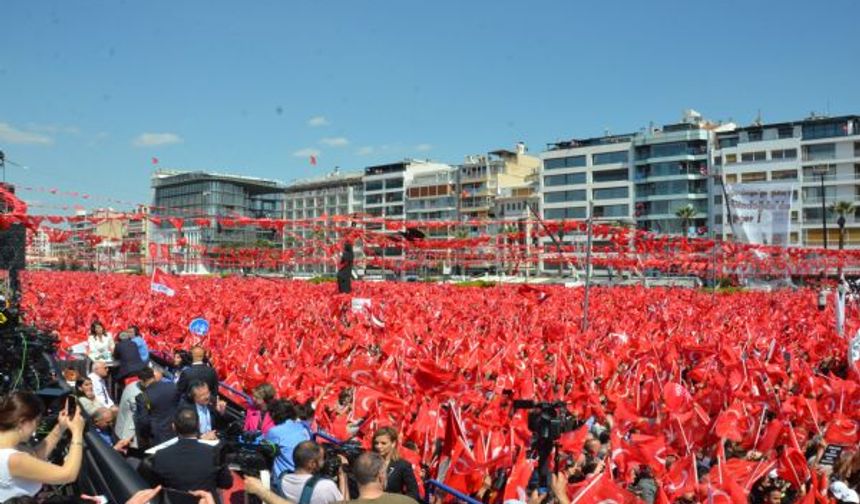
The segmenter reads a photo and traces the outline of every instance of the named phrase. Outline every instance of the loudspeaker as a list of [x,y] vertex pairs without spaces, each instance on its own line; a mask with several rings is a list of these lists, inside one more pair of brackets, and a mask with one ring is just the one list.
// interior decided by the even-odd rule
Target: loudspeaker
[[19,224],[15,224],[6,229],[0,231],[0,270],[9,270],[10,285],[13,291],[18,291],[18,272],[24,270],[26,266],[25,253],[26,235],[26,231],[23,225]]

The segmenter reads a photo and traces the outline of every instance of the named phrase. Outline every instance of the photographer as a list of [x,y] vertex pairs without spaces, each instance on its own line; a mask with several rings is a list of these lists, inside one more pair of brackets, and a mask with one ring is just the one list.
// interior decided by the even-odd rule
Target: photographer
[[[246,493],[257,496],[267,504],[284,504],[288,503],[307,504],[328,504],[342,501],[347,494],[348,497],[347,480],[343,465],[340,466],[337,485],[331,480],[317,475],[323,466],[325,459],[325,451],[321,446],[311,441],[306,441],[297,445],[293,453],[293,459],[296,465],[295,473],[285,473],[281,476],[280,483],[281,491],[285,498],[278,495],[263,486],[259,479],[251,477],[244,477]],[[346,463],[345,459],[341,457],[342,464]]]
[[[81,466],[83,443],[84,420],[79,409],[71,420],[64,410],[60,413],[57,426],[35,451],[35,456],[17,449],[29,440],[39,425],[44,409],[42,402],[35,394],[27,392],[15,392],[0,399],[0,503],[16,497],[33,496],[39,492],[43,484],[54,485],[70,483],[76,480]],[[62,466],[55,465],[44,460],[56,444],[66,428],[71,431],[72,437],[68,452]]]

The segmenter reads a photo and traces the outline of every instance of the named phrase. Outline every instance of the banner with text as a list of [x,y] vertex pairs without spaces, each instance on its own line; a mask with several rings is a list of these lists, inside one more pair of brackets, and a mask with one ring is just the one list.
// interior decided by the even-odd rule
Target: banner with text
[[767,182],[763,183],[746,183],[725,185],[725,189],[728,200],[728,209],[731,216],[732,228],[738,240],[744,243],[779,246],[787,246],[789,242],[790,216],[793,203],[793,195],[797,188],[796,182]]

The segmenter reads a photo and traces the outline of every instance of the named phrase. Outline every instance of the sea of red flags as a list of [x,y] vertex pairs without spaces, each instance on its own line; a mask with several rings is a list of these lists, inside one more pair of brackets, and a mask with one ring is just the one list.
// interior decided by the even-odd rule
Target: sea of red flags
[[[591,290],[588,330],[581,331],[583,289],[536,285],[482,288],[442,284],[356,283],[353,296],[338,295],[333,284],[254,278],[169,277],[173,298],[150,291],[150,277],[67,272],[26,272],[23,276],[23,305],[28,321],[56,329],[65,347],[85,340],[89,323],[97,318],[113,334],[138,324],[151,348],[167,352],[199,342],[211,349],[213,362],[223,381],[247,390],[270,381],[283,397],[317,401],[316,424],[343,439],[355,433],[366,444],[373,429],[392,424],[412,447],[404,456],[430,466],[430,475],[468,493],[478,490],[488,472],[505,471],[505,497],[520,498],[536,462],[525,453],[530,439],[526,412],[512,409],[512,399],[564,401],[575,415],[610,425],[609,471],[570,489],[573,502],[636,501],[626,489],[638,467],[649,465],[657,479],[663,503],[691,493],[718,502],[743,502],[757,479],[773,470],[792,485],[817,484],[817,475],[808,469],[802,452],[813,435],[828,443],[856,447],[860,417],[860,381],[846,360],[848,341],[836,335],[832,306],[819,312],[814,290],[718,293],[682,288],[598,287]],[[588,433],[581,427],[559,440],[566,452],[580,453]],[[203,339],[188,332],[188,323],[199,316],[210,321],[211,332]],[[696,453],[717,461],[702,478],[695,471]],[[846,335],[858,331],[857,307],[849,304]],[[760,460],[726,457],[726,451],[759,451]],[[338,394],[347,387],[354,391],[347,409],[338,404]],[[352,297],[371,300],[359,310],[352,310]],[[678,459],[669,469],[664,462],[670,453]]]

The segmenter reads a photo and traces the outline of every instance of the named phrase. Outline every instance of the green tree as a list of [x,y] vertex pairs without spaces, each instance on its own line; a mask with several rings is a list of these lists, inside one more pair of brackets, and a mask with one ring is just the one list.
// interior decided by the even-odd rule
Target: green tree
[[838,215],[837,223],[839,230],[839,250],[843,250],[845,241],[845,215],[854,211],[855,205],[853,202],[845,201],[838,201],[831,205],[830,210]]
[[688,204],[688,205],[681,207],[677,208],[674,213],[681,220],[682,224],[682,234],[686,236],[688,230],[692,221],[697,216],[698,212],[692,205]]

